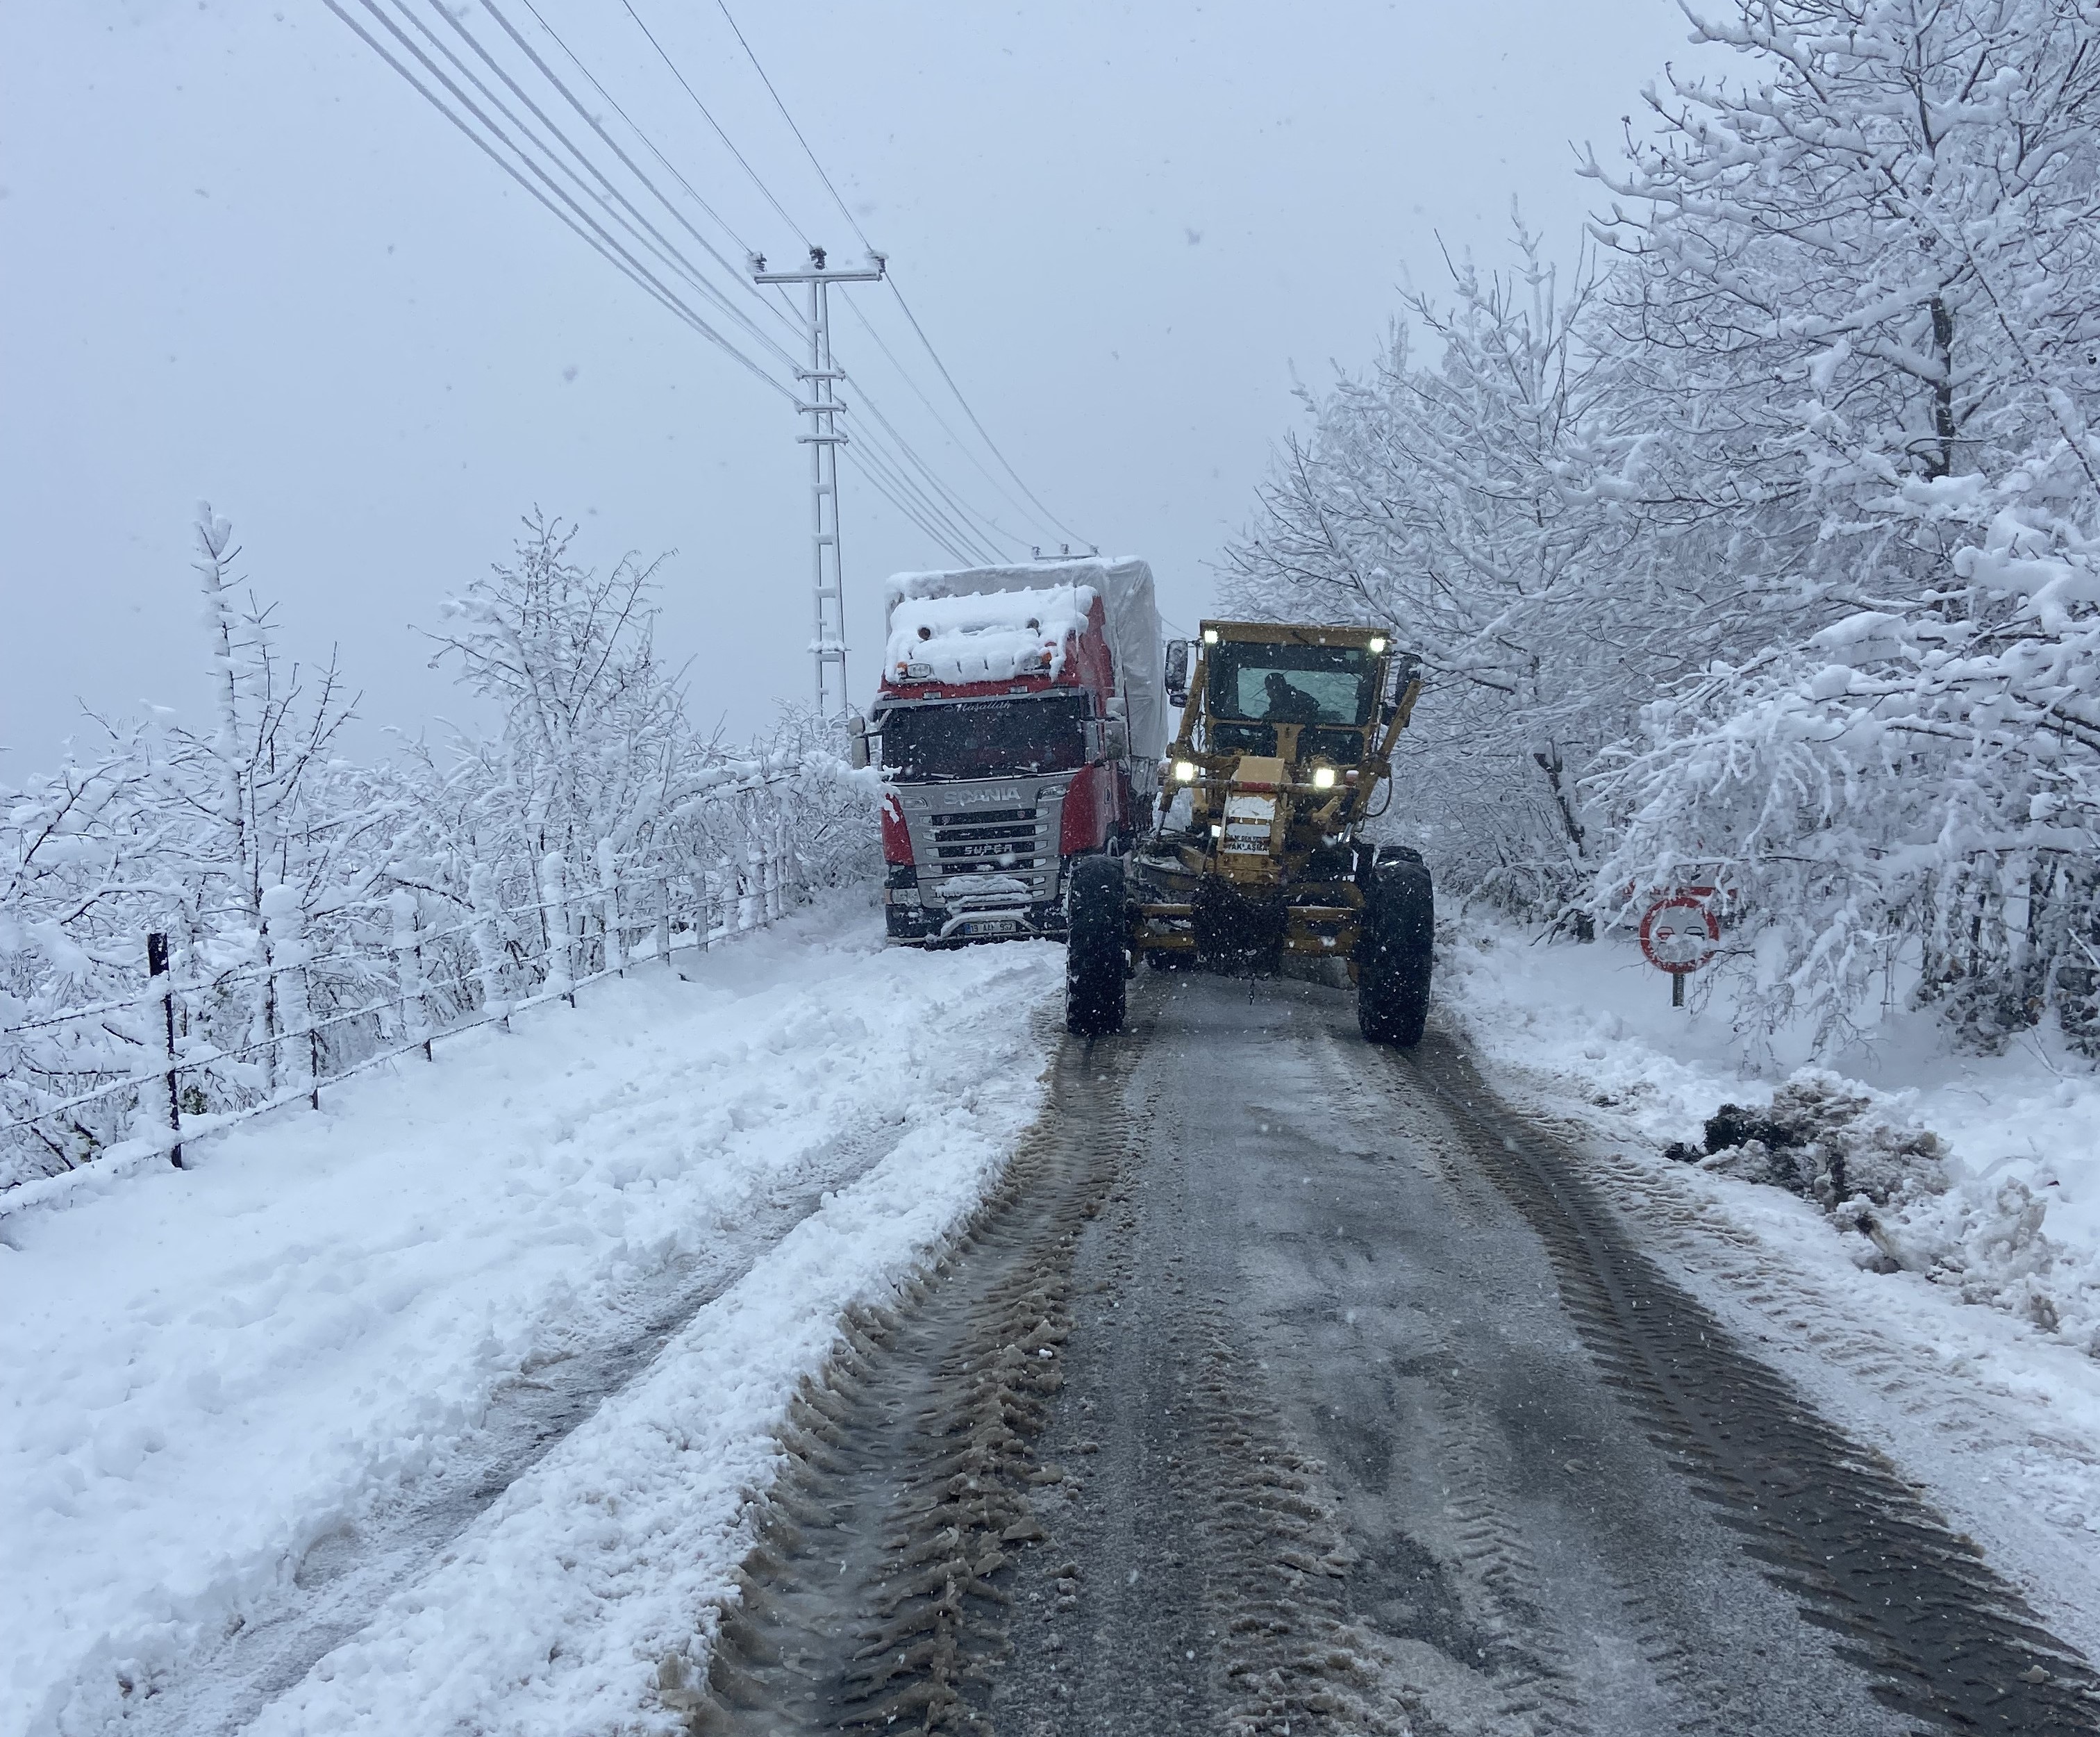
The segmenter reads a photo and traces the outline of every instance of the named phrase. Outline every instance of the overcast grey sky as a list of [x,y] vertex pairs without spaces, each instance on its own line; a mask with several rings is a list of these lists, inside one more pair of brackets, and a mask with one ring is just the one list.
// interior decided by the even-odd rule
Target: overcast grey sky
[[[810,688],[806,465],[792,410],[615,274],[430,108],[316,0],[0,0],[0,780],[51,764],[84,703],[120,714],[151,700],[195,716],[205,696],[188,525],[201,497],[235,520],[252,581],[279,599],[287,650],[311,659],[335,645],[364,700],[358,752],[463,709],[409,627],[502,552],[531,505],[580,519],[587,561],[666,550],[662,647],[690,668],[695,716],[743,736]],[[1499,259],[1513,197],[1559,256],[1572,255],[1594,191],[1573,173],[1577,144],[1612,151],[1642,85],[1688,50],[1672,0],[1404,0],[1286,6],[1245,0],[1066,0],[1034,6],[731,0],[739,24],[986,425],[1037,495],[1091,541],[1153,563],[1167,612],[1187,624],[1207,605],[1209,561],[1246,515],[1269,452],[1298,415],[1290,387],[1367,360],[1405,282],[1436,283],[1443,245]],[[782,262],[802,249],[615,0],[539,0],[540,13],[740,236]],[[845,258],[859,252],[711,0],[633,0],[695,90],[802,231]],[[849,478],[843,508],[855,693],[873,681],[880,577],[897,568],[951,564],[890,506]],[[848,316],[840,317],[840,355],[932,463],[986,510],[1014,518]],[[886,291],[852,292],[951,422],[962,423]]]

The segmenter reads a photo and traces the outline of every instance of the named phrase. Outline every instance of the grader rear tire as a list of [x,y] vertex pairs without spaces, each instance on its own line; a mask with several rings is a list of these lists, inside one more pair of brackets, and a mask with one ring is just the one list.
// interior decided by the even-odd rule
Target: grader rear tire
[[1126,916],[1123,864],[1114,857],[1088,857],[1074,867],[1070,897],[1067,970],[1066,1025],[1073,1033],[1090,1038],[1120,1030],[1125,1017]]
[[1429,871],[1417,860],[1378,864],[1365,889],[1365,907],[1358,961],[1358,1006],[1360,1030],[1370,1042],[1412,1049],[1423,1036],[1429,1003],[1433,952],[1433,891]]

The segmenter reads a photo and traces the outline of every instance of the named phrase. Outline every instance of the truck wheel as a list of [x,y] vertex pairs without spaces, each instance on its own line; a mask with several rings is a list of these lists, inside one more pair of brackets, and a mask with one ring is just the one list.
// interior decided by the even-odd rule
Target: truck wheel
[[1433,947],[1433,895],[1430,873],[1419,862],[1395,861],[1377,864],[1365,888],[1365,909],[1357,961],[1359,1027],[1368,1041],[1413,1048],[1423,1036],[1429,1004]]
[[1075,865],[1071,880],[1067,954],[1066,1024],[1070,1032],[1085,1037],[1119,1031],[1124,1020],[1126,921],[1123,864],[1115,857],[1089,856]]

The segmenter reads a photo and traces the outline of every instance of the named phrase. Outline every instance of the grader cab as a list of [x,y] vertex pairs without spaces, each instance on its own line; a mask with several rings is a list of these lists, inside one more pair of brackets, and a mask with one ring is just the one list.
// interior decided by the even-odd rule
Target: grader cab
[[1139,960],[1162,970],[1185,965],[1248,974],[1274,972],[1286,955],[1342,959],[1357,991],[1360,1028],[1370,1041],[1411,1047],[1422,1036],[1428,1005],[1433,919],[1431,877],[1416,851],[1369,844],[1360,834],[1390,802],[1391,754],[1420,692],[1417,661],[1374,628],[1204,621],[1199,639],[1168,647],[1166,675],[1171,701],[1182,708],[1150,837],[1131,855],[1088,858],[1074,872],[1070,899],[1066,1023],[1074,1032],[1096,1036],[1122,1026],[1126,976]]

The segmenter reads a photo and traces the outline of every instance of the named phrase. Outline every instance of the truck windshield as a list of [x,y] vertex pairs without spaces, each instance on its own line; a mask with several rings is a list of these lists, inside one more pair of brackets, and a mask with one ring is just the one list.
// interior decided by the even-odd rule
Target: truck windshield
[[1085,739],[1081,726],[1088,709],[1084,696],[1069,693],[1034,698],[975,701],[893,709],[885,715],[880,732],[883,766],[902,781],[929,781],[1071,771],[1085,762]]
[[1363,648],[1225,641],[1208,648],[1208,708],[1213,717],[1278,723],[1320,723],[1355,726],[1369,722],[1374,699],[1375,659]]

